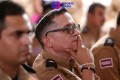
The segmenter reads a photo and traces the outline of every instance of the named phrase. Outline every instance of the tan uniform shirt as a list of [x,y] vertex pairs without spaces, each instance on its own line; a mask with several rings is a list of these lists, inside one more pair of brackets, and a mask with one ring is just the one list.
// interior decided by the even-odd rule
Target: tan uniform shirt
[[[80,68],[79,71],[75,61],[72,59],[68,62],[67,61],[63,61],[63,60],[57,57],[53,57],[53,55],[51,55],[44,51],[40,56],[39,54],[35,61],[33,65],[33,67],[36,71],[38,73],[36,73],[38,78],[42,80],[81,80],[80,77]],[[47,59],[51,59],[55,61],[51,61],[47,62],[46,60],[49,60]],[[51,65],[48,64],[52,63],[51,64]]]
[[[19,69],[18,80],[38,80],[38,79],[35,74],[29,73],[28,73],[21,65]],[[4,72],[0,69],[0,80],[12,80],[11,77]]]
[[111,36],[107,35],[105,36],[101,39],[92,47],[91,51],[93,52],[95,60],[96,72],[96,73],[101,79],[102,80],[120,80],[120,47],[116,46],[119,44],[120,44],[120,43],[117,43],[113,41],[110,39],[107,41],[107,44],[110,44],[107,46],[105,46],[106,41],[104,40],[109,39],[107,38]]
[[84,31],[80,33],[82,34],[80,34],[82,39],[82,44],[89,49],[90,49],[99,38],[99,36],[96,37],[90,34],[91,33],[87,30],[82,30]]

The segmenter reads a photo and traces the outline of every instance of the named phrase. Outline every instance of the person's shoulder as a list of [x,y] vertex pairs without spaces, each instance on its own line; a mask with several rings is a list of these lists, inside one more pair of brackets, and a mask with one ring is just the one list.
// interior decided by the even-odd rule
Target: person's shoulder
[[65,77],[58,69],[59,64],[58,66],[57,64],[54,60],[50,59],[44,59],[44,61],[40,61],[42,62],[36,66],[33,66],[33,67],[36,71],[37,76],[39,79],[46,80],[50,80],[48,79],[55,80],[60,79],[61,80],[65,79]]
[[106,35],[106,36],[103,37],[96,42],[90,50],[94,53],[98,52],[102,50],[109,51],[107,50],[112,50],[115,44],[115,43],[114,39],[111,38]]
[[21,80],[38,80],[37,75],[36,77],[36,72],[33,68],[32,70],[32,66],[31,68],[30,66],[26,64],[23,64],[19,66],[19,70],[18,77],[19,75],[18,79]]
[[42,59],[38,60],[37,62],[37,60],[34,62],[33,67],[36,71],[40,70],[41,71],[52,70],[56,70],[57,68],[57,64],[54,60],[50,59]]
[[101,38],[91,47],[90,51],[95,52],[93,51],[99,50],[103,47],[105,46],[103,46],[107,37],[107,35],[105,35],[105,36]]
[[[41,54],[39,54],[36,58],[34,62],[32,68],[33,66],[33,70],[34,68],[37,73],[40,73],[45,70],[45,63],[46,65],[45,60]],[[38,71],[39,71],[40,72],[38,72]]]

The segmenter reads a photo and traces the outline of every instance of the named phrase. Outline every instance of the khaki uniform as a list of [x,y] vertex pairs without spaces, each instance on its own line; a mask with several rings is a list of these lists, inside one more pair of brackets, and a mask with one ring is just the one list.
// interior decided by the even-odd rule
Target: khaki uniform
[[[20,68],[19,68],[19,73],[16,79],[11,79],[11,77],[5,73],[5,72],[0,69],[0,80],[38,80],[38,78],[36,77],[36,75],[34,74],[34,71],[32,71],[32,69],[26,66],[24,64],[25,68],[23,66],[20,66]],[[26,69],[25,69],[26,68]]]
[[101,79],[102,80],[120,80],[120,46],[119,48],[120,42],[117,42],[116,39],[112,38],[111,34],[110,36],[112,30],[112,28],[110,32],[110,33],[102,38],[93,46],[91,50],[93,53],[95,59],[96,73]]
[[82,44],[88,48],[89,50],[93,45],[99,38],[99,36],[96,37],[90,34],[90,32],[86,29],[88,28],[84,28],[80,35],[81,35],[82,40]]
[[81,77],[80,73],[80,69],[78,69],[78,67],[75,61],[72,59],[68,62],[67,61],[63,61],[63,60],[57,57],[53,57],[53,55],[51,55],[48,53],[44,51],[43,53],[38,55],[38,56],[33,64],[33,68],[35,69],[37,73],[36,73],[38,78],[42,80],[81,80],[80,77]]

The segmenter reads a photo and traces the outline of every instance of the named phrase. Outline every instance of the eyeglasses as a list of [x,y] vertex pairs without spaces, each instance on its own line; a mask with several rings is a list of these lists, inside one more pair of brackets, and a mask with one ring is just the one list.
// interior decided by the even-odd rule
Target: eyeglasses
[[64,31],[68,33],[69,34],[73,34],[75,30],[80,31],[80,25],[78,24],[73,24],[75,25],[71,26],[59,29],[48,31],[45,35],[46,37],[48,33],[53,32]]

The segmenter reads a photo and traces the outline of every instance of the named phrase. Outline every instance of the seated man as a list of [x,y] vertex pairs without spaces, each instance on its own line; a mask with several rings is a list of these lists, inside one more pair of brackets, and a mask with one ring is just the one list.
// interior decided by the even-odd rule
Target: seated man
[[31,44],[29,33],[30,32],[31,32],[32,27],[28,24],[30,23],[24,11],[21,7],[14,3],[10,1],[0,1],[0,80],[38,80],[36,76],[35,75],[35,71],[31,68],[24,64],[27,60],[29,55],[30,48],[29,47]]
[[81,45],[80,29],[80,25],[75,23],[73,19],[66,9],[62,8],[60,9],[56,9],[49,12],[41,19],[37,26],[35,33],[38,40],[42,46],[43,50],[42,54],[38,56],[33,64],[33,68],[37,71],[37,75],[39,79],[46,80],[85,80],[94,80],[94,60],[92,54],[90,54],[88,49]]

